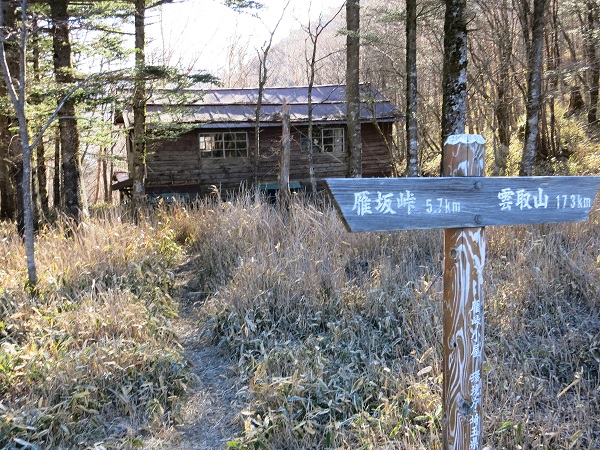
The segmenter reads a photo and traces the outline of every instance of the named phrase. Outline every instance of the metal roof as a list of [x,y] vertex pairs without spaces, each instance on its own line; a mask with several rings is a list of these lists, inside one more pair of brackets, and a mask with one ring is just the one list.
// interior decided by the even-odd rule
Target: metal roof
[[[164,93],[149,100],[147,104],[148,115],[154,115],[159,122],[197,123],[202,127],[244,127],[253,126],[258,98],[258,88],[230,89],[190,90],[182,91],[191,99],[176,107],[176,112],[170,107],[174,104],[168,99],[168,93]],[[285,98],[290,108],[290,119],[292,123],[301,124],[308,122],[308,86],[297,87],[269,87],[264,89],[260,117],[262,126],[280,126],[282,105]],[[338,123],[346,121],[345,85],[325,85],[312,88],[313,123]],[[401,116],[396,108],[371,86],[363,83],[360,87],[361,106],[360,115],[362,122],[369,122],[375,119],[379,122],[389,122],[398,121]]]

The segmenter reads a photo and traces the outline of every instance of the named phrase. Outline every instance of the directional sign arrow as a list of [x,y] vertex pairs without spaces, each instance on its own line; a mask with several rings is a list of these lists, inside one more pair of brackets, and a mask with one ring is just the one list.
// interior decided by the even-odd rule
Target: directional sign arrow
[[353,232],[368,231],[385,231],[415,229],[481,227],[486,226],[584,221],[588,217],[600,185],[600,177],[590,176],[557,176],[553,177],[451,177],[429,178],[333,178],[325,180],[329,191],[332,196],[348,230]]

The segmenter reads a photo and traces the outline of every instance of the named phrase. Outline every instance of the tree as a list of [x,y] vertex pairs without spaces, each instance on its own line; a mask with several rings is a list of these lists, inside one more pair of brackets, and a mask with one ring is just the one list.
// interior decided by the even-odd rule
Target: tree
[[247,8],[252,9],[260,9],[263,5],[259,2],[252,0],[225,0],[224,4],[229,7],[235,10],[239,11]]
[[588,72],[590,105],[588,111],[588,124],[593,125],[597,123],[597,114],[599,94],[600,70],[600,58],[597,53],[598,37],[599,8],[597,4],[596,0],[586,0],[587,17],[586,42],[586,51],[588,59],[588,64],[589,68]]
[[[260,118],[264,89],[268,79],[268,66],[267,64],[269,52],[273,43],[274,36],[284,16],[286,10],[291,0],[288,0],[284,6],[281,14],[275,26],[270,32],[268,41],[266,41],[260,51],[257,51],[257,54],[259,62],[258,87],[257,102],[255,110],[255,142],[253,163],[254,183],[258,184],[258,172],[260,149],[260,133],[261,129],[260,124]],[[256,3],[254,2],[241,2],[245,5],[247,3]]]
[[360,109],[360,93],[359,89],[360,77],[359,73],[360,57],[360,44],[359,40],[360,20],[360,0],[346,0],[346,7],[346,79],[347,131],[348,129],[347,143],[350,153],[349,176],[358,178],[362,177],[362,149],[361,132]]
[[[25,240],[29,285],[33,287],[37,284],[37,274],[35,262],[34,229],[34,223],[32,195],[32,161],[33,151],[40,143],[44,134],[48,128],[57,118],[74,120],[74,116],[68,117],[63,116],[72,106],[74,111],[73,95],[89,78],[72,87],[62,98],[51,115],[45,122],[37,134],[31,140],[29,133],[30,122],[28,118],[26,109],[27,103],[27,44],[30,33],[28,27],[32,24],[28,13],[26,0],[19,0],[19,5],[21,12],[21,22],[17,40],[18,53],[19,57],[18,77],[7,62],[5,47],[8,41],[3,26],[0,35],[0,64],[7,91],[18,122],[21,153],[18,163],[22,168],[19,177],[22,214],[22,222],[19,226]],[[61,64],[70,58],[69,49],[63,53],[61,48],[56,55],[56,42],[67,42],[64,46],[69,47],[68,40],[64,41],[65,35],[64,24],[57,23],[58,19],[64,10],[60,9],[62,5],[57,2],[52,5],[59,8],[53,18],[53,35],[55,46],[55,67],[65,67]],[[10,9],[5,1],[0,0],[0,25],[4,25],[4,13]],[[70,205],[74,214],[73,219],[78,221],[81,217],[81,210],[74,205],[75,199],[70,199]],[[63,164],[63,171],[66,176],[73,172]],[[65,73],[58,75],[58,79],[63,82]],[[63,129],[72,129],[71,124],[67,124]],[[66,136],[67,139],[73,139],[73,136]],[[68,26],[66,30],[68,36]]]
[[280,161],[280,166],[278,200],[278,205],[281,212],[285,212],[290,206],[291,195],[289,182],[290,162],[291,144],[290,121],[290,109],[286,99],[284,97],[282,107],[282,145]]
[[[17,122],[13,109],[7,104],[0,115],[0,220],[12,220],[16,218],[17,212],[17,196],[15,178],[18,165],[18,137],[14,133],[13,129]],[[2,43],[5,51],[7,66],[12,73],[18,73],[19,67],[18,45],[12,40],[4,39]],[[7,1],[2,1],[2,8],[3,22],[5,29],[12,29],[15,25],[15,19],[16,6]],[[5,83],[0,83],[0,95],[4,98],[9,95]]]
[[[162,78],[169,75],[168,67],[147,67],[146,62],[145,51],[146,43],[145,24],[146,10],[174,1],[172,0],[129,0],[129,3],[133,3],[134,25],[134,35],[135,57],[132,107],[134,119],[133,132],[132,165],[130,174],[132,178],[132,195],[134,205],[139,205],[145,198],[146,158],[148,137],[146,127],[147,80],[151,78]],[[234,2],[239,7],[245,7],[245,2]]]
[[513,51],[512,38],[510,35],[507,0],[503,0],[498,13],[497,24],[500,34],[496,40],[499,52],[498,57],[499,58],[496,94],[497,98],[494,110],[497,123],[499,144],[495,150],[495,175],[505,175],[506,169],[506,162],[508,154],[512,132],[511,127],[511,56]]
[[307,143],[307,148],[309,164],[309,174],[312,194],[316,197],[317,191],[317,185],[314,166],[313,118],[313,114],[314,106],[312,102],[312,93],[314,84],[317,65],[318,62],[317,53],[319,38],[326,29],[336,18],[341,11],[342,7],[327,21],[323,21],[323,17],[320,13],[313,31],[310,19],[305,30],[311,43],[310,50],[310,56],[305,54],[307,64],[308,80],[307,98],[308,118]]
[[417,104],[417,29],[417,9],[416,0],[406,0],[406,140],[407,144],[406,175],[410,177],[418,176],[419,163],[418,152]]
[[[49,209],[47,185],[47,179],[44,140],[40,140],[36,148],[36,166],[35,170],[36,176],[34,191],[37,195],[38,200],[34,201],[34,205],[39,204],[40,210],[37,215],[40,219],[47,219],[49,216]],[[33,71],[36,84],[42,85],[42,75],[40,66],[41,54],[41,47],[39,35],[34,35],[33,40]],[[37,19],[33,24],[35,28],[38,28]]]
[[[543,127],[543,132],[545,136],[543,148],[544,154],[546,158],[559,156],[562,151],[560,139],[560,131],[557,125],[556,112],[556,99],[560,93],[561,52],[560,51],[560,40],[558,36],[559,30],[558,11],[559,13],[558,0],[551,0],[550,22],[550,31],[546,36],[547,72],[547,96],[546,100],[549,108],[549,131],[547,126]],[[547,124],[546,115],[547,117],[546,108],[542,107],[543,123]]]
[[477,22],[473,26],[474,31],[470,34],[468,42],[470,59],[468,68],[469,76],[470,110],[476,110],[477,122],[483,122],[483,129],[493,133],[494,175],[506,175],[509,150],[513,128],[516,90],[516,85],[513,73],[515,62],[519,57],[515,52],[519,50],[519,46],[514,46],[515,34],[514,12],[510,0],[485,0],[480,2],[476,17]]
[[442,147],[449,135],[465,133],[466,117],[467,71],[467,35],[466,0],[445,0],[446,8],[444,26],[444,49],[443,80],[442,87],[443,91],[442,108]]
[[[26,108],[26,58],[27,52],[26,45],[29,32],[27,26],[28,21],[26,0],[20,0],[21,14],[21,27],[19,45],[19,60],[20,64],[18,77],[14,78],[8,66],[4,45],[7,39],[4,31],[0,32],[0,64],[9,96],[18,120],[20,141],[22,152],[22,197],[24,236],[26,251],[28,278],[28,284],[33,287],[37,284],[37,274],[35,262],[34,230],[31,186],[32,182],[31,172],[32,148],[30,144]],[[4,25],[4,11],[5,1],[0,0],[0,30]]]
[[[83,219],[84,207],[83,201],[82,182],[79,148],[80,141],[76,115],[76,103],[74,97],[68,97],[59,112],[59,125],[62,171],[62,204],[65,214],[77,224]],[[68,8],[69,0],[55,0],[50,2],[51,11],[55,77],[59,86],[68,87],[74,83],[72,56],[72,49],[70,37]]]
[[[145,30],[145,17],[147,6],[146,0],[134,0],[134,23],[135,45],[135,66],[134,70],[135,76],[133,98],[133,114],[134,118],[132,156],[132,197],[134,205],[139,205],[145,197],[146,165],[147,140],[146,131],[146,71],[145,48],[146,43]],[[163,0],[153,3],[150,7],[170,2],[172,0]]]
[[134,118],[132,164],[132,194],[134,205],[138,205],[145,196],[146,162],[146,84],[144,75],[145,67],[145,20],[146,0],[135,0],[135,79],[133,99],[133,112]]
[[[531,176],[533,172],[533,165],[537,150],[539,130],[539,123],[541,104],[543,45],[545,8],[547,0],[534,0],[534,7],[531,22],[531,38],[526,42],[528,50],[527,83],[526,118],[524,145],[523,149],[519,174],[523,176]],[[521,9],[523,25],[528,27],[529,22],[529,0],[521,0]],[[526,30],[526,35],[530,34]]]

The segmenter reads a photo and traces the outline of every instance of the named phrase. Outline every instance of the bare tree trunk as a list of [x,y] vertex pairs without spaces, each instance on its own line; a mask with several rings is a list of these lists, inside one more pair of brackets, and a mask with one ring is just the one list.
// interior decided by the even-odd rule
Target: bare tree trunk
[[[105,203],[111,203],[111,188],[109,182],[110,182],[109,178],[108,169],[108,154],[105,150],[103,161],[102,159],[102,172],[103,186],[104,194],[103,198]],[[111,149],[111,157],[112,155],[112,147]]]
[[279,191],[279,207],[281,211],[285,211],[288,209],[291,197],[289,182],[290,162],[291,143],[290,126],[290,109],[286,99],[284,97],[282,108],[282,146],[280,162]]
[[[573,81],[569,82],[569,102],[566,114],[568,116],[580,113],[585,107],[585,103],[582,96],[580,86],[585,84],[581,74],[577,73]],[[569,34],[562,23],[559,23],[557,28],[560,29],[562,36],[560,40],[561,47],[566,47],[569,51],[570,58],[569,65],[573,66],[577,66],[578,64],[577,50]]]
[[315,173],[314,160],[313,129],[313,112],[312,93],[314,84],[316,64],[316,55],[318,38],[320,34],[319,25],[317,25],[314,35],[309,24],[308,31],[312,46],[310,59],[307,61],[309,74],[308,75],[307,103],[308,112],[307,147],[309,166],[309,175],[312,195],[316,197],[317,191],[317,185]]
[[502,0],[502,4],[497,9],[497,18],[495,22],[498,26],[497,44],[498,52],[498,76],[496,86],[496,91],[497,99],[494,107],[494,111],[497,127],[498,144],[494,146],[494,162],[493,175],[500,176],[506,175],[507,161],[512,131],[511,126],[512,106],[511,108],[512,97],[511,92],[512,88],[511,65],[513,48],[509,17],[508,16],[509,6],[507,0]]
[[590,105],[588,111],[588,124],[593,125],[597,123],[597,115],[599,92],[600,70],[600,59],[598,56],[596,48],[598,44],[598,6],[594,0],[587,0],[586,4],[587,10],[587,31],[586,42],[587,52],[589,60],[588,65],[589,67],[588,74],[590,98]]
[[34,231],[38,231],[41,220],[42,215],[41,210],[41,205],[39,195],[39,191],[37,171],[38,164],[37,163],[37,159],[33,157],[38,153],[32,151],[31,174],[31,186],[32,206],[34,227]]
[[418,131],[417,116],[417,96],[418,92],[417,87],[417,27],[416,0],[406,0],[406,75],[407,79],[406,84],[406,129],[407,155],[406,176],[411,177],[417,177],[419,173]]
[[307,141],[307,147],[309,166],[309,177],[311,185],[311,193],[316,199],[317,191],[317,185],[315,173],[314,160],[313,129],[313,110],[312,95],[315,77],[317,44],[320,33],[319,24],[316,27],[314,35],[311,28],[311,24],[309,21],[308,32],[312,45],[311,56],[308,61],[308,82],[307,97],[308,118]]
[[555,98],[560,96],[560,80],[559,75],[561,71],[561,56],[559,39],[558,34],[560,25],[558,19],[559,9],[558,0],[552,0],[551,7],[551,14],[550,18],[551,30],[547,37],[547,57],[548,61],[547,66],[548,93],[549,121],[549,132],[546,140],[549,145],[549,155],[552,157],[560,156],[562,152],[560,137],[560,128],[557,124],[556,113]]
[[267,80],[267,66],[266,64],[269,50],[271,45],[273,34],[271,34],[271,40],[263,50],[263,55],[259,55],[260,64],[259,69],[259,78],[258,95],[255,112],[255,140],[253,158],[253,184],[258,186],[258,172],[259,166],[260,144],[260,135],[261,131],[260,118],[264,88]]
[[[2,32],[2,42],[0,42],[0,63],[9,95],[18,119],[22,151],[22,178],[21,187],[22,191],[23,227],[26,253],[28,276],[28,284],[33,288],[37,283],[37,274],[35,262],[35,256],[33,216],[31,185],[31,173],[32,149],[29,142],[28,127],[25,111],[26,101],[25,91],[26,87],[26,47],[28,31],[27,26],[27,0],[21,0],[21,8],[22,22],[19,46],[19,59],[20,65],[18,78],[18,92],[14,87],[10,70],[7,63],[4,48],[4,32]],[[0,4],[0,28],[4,23],[3,4]]]
[[260,152],[260,135],[261,131],[260,118],[264,89],[268,78],[267,61],[268,55],[272,42],[274,31],[270,34],[270,39],[264,48],[262,55],[258,54],[259,60],[259,78],[258,95],[255,112],[255,143],[253,157],[253,183],[256,187],[258,184],[258,175]]
[[[0,116],[0,220],[13,220],[17,218],[17,186],[16,181],[17,165],[17,154],[16,145],[18,138],[12,130],[17,122],[16,118],[9,113],[2,113]],[[5,44],[5,50],[8,68],[13,73],[18,73],[19,68],[18,61],[18,53],[14,42],[8,41]],[[2,11],[5,27],[9,29],[15,26],[15,5],[10,5],[9,2],[2,1]],[[8,93],[5,83],[0,83],[0,96],[5,97]]]
[[95,189],[94,192],[94,203],[98,203],[99,199],[100,189],[100,179],[102,172],[102,147],[100,147],[97,162],[96,183]]
[[442,122],[442,148],[449,135],[461,134],[465,133],[466,119],[467,77],[467,33],[466,0],[445,0],[446,7],[444,27],[444,48],[443,81]]
[[[0,118],[0,220],[10,220],[15,218],[16,212],[14,179],[12,175],[13,171],[13,165],[12,158],[10,154],[10,145],[12,132],[11,134],[9,130],[9,117],[3,114]],[[2,96],[6,93],[0,93]]]
[[134,91],[133,104],[134,125],[133,134],[132,169],[132,197],[134,205],[138,206],[145,197],[146,165],[146,85],[144,77],[145,61],[145,18],[146,0],[135,0],[135,68],[136,78]]
[[53,188],[53,206],[55,210],[59,210],[61,202],[61,169],[60,171],[61,163],[60,133],[57,129],[54,139],[54,165]]
[[17,157],[13,149],[15,146],[15,136],[13,131],[11,131],[14,125],[13,119],[7,115],[0,116],[0,220],[12,220],[16,219],[17,215],[16,171]]
[[546,106],[546,99],[540,102],[540,129],[538,137],[537,159],[541,161],[546,161],[550,159],[551,155],[551,144],[549,141],[548,137],[550,133],[549,129],[548,120],[548,112]]
[[[33,202],[39,209],[36,215],[38,218],[37,222],[46,221],[49,216],[49,211],[46,166],[44,141],[40,140],[36,148],[35,186],[34,192],[38,198]],[[33,68],[35,81],[41,84],[40,55],[40,46],[39,37],[36,33],[33,40]],[[38,27],[37,20],[34,25]]]
[[[75,109],[75,101],[71,98],[67,98],[59,112],[59,120],[62,172],[62,196],[61,201],[65,214],[77,224],[83,219],[83,211],[84,207],[83,200],[81,170],[79,156],[79,135]],[[53,27],[54,64],[56,80],[59,85],[64,86],[73,83],[70,35],[69,29],[68,0],[57,0],[50,2]]]
[[346,48],[346,93],[347,115],[347,143],[350,154],[349,176],[358,178],[362,177],[362,149],[361,132],[360,109],[360,93],[359,88],[360,78],[359,74],[360,56],[360,44],[359,40],[360,20],[360,0],[346,0],[346,21],[347,25]]
[[532,25],[531,42],[528,46],[529,50],[528,59],[528,83],[526,107],[526,117],[525,140],[522,156],[520,170],[520,176],[531,176],[533,172],[533,164],[536,156],[539,131],[539,123],[541,104],[542,69],[543,51],[544,21],[546,0],[534,0],[534,9],[532,19]]
[[[313,123],[313,109],[314,109],[312,101],[313,79],[312,77],[309,82],[308,91],[308,102],[307,100],[308,113],[307,146],[309,165],[309,175],[311,186],[311,191],[313,196],[317,196],[317,185],[315,172],[314,159],[314,149],[313,134],[314,130]],[[313,74],[314,76],[314,69]]]
[[581,93],[581,90],[578,84],[570,87],[569,103],[567,111],[567,117],[575,114],[579,114],[585,107],[585,102]]
[[317,47],[319,38],[328,25],[332,23],[339,14],[343,8],[343,4],[340,8],[328,21],[324,22],[320,14],[318,18],[313,32],[311,19],[305,29],[312,44],[311,49],[310,57],[306,56],[308,75],[308,88],[307,92],[308,114],[308,125],[307,138],[308,144],[307,148],[309,164],[309,176],[311,185],[311,189],[313,196],[317,196],[317,184],[314,163],[313,123],[313,113],[314,107],[312,101],[312,94],[316,75],[317,55]]
[[[25,207],[23,202],[24,200],[24,196],[27,195],[24,188],[24,184],[27,183],[24,172],[24,164],[23,159],[25,156],[22,149],[14,164],[14,179],[16,187],[16,192],[17,200],[16,204],[17,208],[16,222],[19,235],[23,238],[25,238],[26,228]],[[33,203],[31,209],[32,219],[32,223],[34,222]],[[29,183],[29,189],[31,192],[31,180]],[[22,148],[22,144],[20,141],[19,144]]]
[[47,220],[49,216],[49,205],[47,183],[47,171],[45,157],[45,147],[43,141],[40,141],[36,148],[36,159],[37,167],[36,171],[37,177],[37,182],[42,219]]
[[262,52],[258,54],[259,62],[259,78],[258,95],[255,113],[255,145],[253,157],[253,182],[256,186],[258,183],[258,175],[260,148],[260,133],[261,129],[260,124],[260,118],[264,89],[268,79],[268,72],[267,65],[268,55],[272,45],[275,34],[282,20],[286,10],[289,4],[290,0],[287,1],[283,8],[282,13],[274,28],[270,33],[269,40],[263,45]]

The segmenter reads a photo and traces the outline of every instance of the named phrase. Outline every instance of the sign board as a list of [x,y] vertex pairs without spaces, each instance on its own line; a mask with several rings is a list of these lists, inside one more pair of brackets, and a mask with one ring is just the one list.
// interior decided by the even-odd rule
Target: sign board
[[395,178],[325,179],[328,188],[348,230],[353,232],[370,231],[386,231],[416,229],[479,227],[487,226],[585,221],[588,217],[597,192],[600,186],[600,177],[586,176],[559,176],[555,177],[453,177],[431,178]]
[[484,139],[477,135],[460,135],[449,138],[444,147],[445,178],[414,178],[326,179],[326,185],[347,228],[351,232],[374,231],[444,228],[444,317],[443,324],[444,374],[442,402],[444,411],[442,425],[444,450],[480,450],[483,444],[482,373],[484,316],[483,268],[485,261],[485,226],[548,223],[583,221],[587,219],[600,186],[600,177],[480,177],[484,172]]

